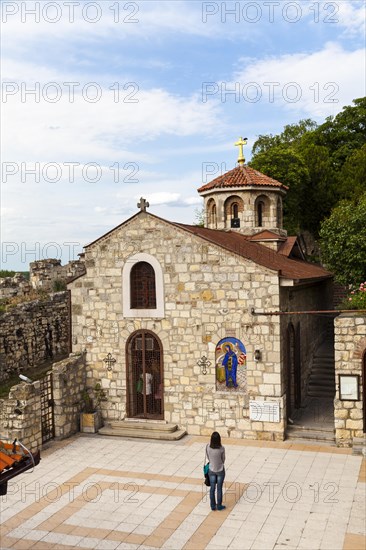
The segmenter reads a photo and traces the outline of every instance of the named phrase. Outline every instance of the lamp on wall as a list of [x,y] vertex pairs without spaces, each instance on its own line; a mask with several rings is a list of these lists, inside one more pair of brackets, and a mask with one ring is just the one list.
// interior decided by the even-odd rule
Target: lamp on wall
[[254,360],[257,362],[261,360],[262,356],[261,350],[257,349],[256,349],[254,353]]

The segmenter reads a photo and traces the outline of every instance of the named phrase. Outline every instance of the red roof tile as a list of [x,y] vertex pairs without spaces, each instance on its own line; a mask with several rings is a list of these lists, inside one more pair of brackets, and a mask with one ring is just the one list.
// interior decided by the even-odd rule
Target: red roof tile
[[280,182],[246,165],[239,166],[216,178],[198,189],[199,194],[200,193],[214,189],[229,188],[248,186],[263,186],[278,187],[287,190],[288,188]]
[[286,241],[286,237],[278,235],[278,234],[268,230],[263,230],[261,231],[248,237],[248,240],[253,241],[275,240],[278,241]]
[[281,246],[278,251],[281,255],[289,256],[290,255],[295,244],[296,244],[297,238],[296,236],[292,236],[287,238],[286,242],[284,242]]
[[291,259],[263,245],[248,240],[247,237],[236,232],[228,231],[216,230],[176,223],[175,225],[225,249],[265,267],[278,272],[281,277],[290,279],[299,280],[323,279],[332,277],[332,274],[320,266],[300,260]]
[[[214,244],[276,272],[282,277],[297,280],[325,279],[332,277],[332,274],[321,267],[302,260],[297,260],[291,259],[265,246],[258,243],[249,241],[248,236],[232,231],[228,231],[216,230],[183,224],[171,222],[150,213],[145,214],[163,222],[194,234]],[[142,214],[139,212],[113,229],[86,246],[85,248],[91,247],[117,230],[131,222],[135,218]]]

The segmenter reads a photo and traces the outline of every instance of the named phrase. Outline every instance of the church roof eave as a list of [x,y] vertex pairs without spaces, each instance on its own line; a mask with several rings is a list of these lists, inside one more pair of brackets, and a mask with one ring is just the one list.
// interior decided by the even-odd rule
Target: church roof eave
[[257,189],[263,187],[267,189],[270,188],[286,192],[288,187],[276,180],[246,165],[240,165],[202,186],[197,190],[200,195],[207,194],[207,192],[218,192],[226,190],[239,189],[247,189],[252,188]]
[[[86,250],[90,248],[104,240],[110,235],[130,223],[139,216],[149,216],[163,223],[194,235],[242,258],[253,262],[277,274],[282,279],[291,279],[295,281],[317,281],[333,277],[333,275],[321,267],[304,261],[291,259],[272,250],[266,246],[255,242],[251,242],[247,237],[237,232],[211,229],[168,221],[148,212],[139,212],[103,235],[94,241],[85,246]],[[81,275],[72,280],[74,281],[84,275]]]

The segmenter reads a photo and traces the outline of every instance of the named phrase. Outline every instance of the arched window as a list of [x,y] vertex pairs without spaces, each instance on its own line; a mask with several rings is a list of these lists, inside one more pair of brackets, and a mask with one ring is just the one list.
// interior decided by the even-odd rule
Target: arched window
[[244,205],[242,200],[239,196],[235,195],[227,198],[224,204],[224,210],[225,228],[240,228],[241,221],[244,209]]
[[130,287],[131,309],[156,309],[156,296],[155,273],[153,268],[148,262],[137,262],[132,268],[130,274]]
[[217,215],[216,204],[213,204],[212,208],[211,209],[211,226],[214,228],[218,227],[217,226]]
[[233,203],[231,206],[231,218],[233,219],[238,218],[238,203]]
[[259,201],[257,204],[257,223],[258,227],[262,227],[263,225],[263,214],[265,205],[264,205],[263,201]]
[[261,195],[256,198],[255,204],[255,227],[263,227],[267,225],[269,221],[270,207],[270,202],[269,198],[265,195]]
[[282,202],[280,198],[277,201],[277,210],[276,214],[277,220],[277,226],[278,228],[282,228]]
[[207,223],[209,228],[217,228],[217,210],[215,201],[212,198],[208,200],[207,205]]

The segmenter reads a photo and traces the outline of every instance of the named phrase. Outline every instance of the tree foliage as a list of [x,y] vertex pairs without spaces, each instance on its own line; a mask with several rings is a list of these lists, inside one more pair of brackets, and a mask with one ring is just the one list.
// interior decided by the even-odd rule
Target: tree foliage
[[335,273],[337,281],[343,284],[358,284],[366,279],[366,192],[357,201],[343,201],[334,209],[329,218],[323,221],[320,232],[321,241],[322,259],[326,266]]
[[329,216],[333,208],[344,198],[352,199],[365,190],[366,154],[366,98],[355,99],[352,106],[347,106],[335,117],[328,117],[324,123],[320,125],[310,119],[301,120],[296,124],[286,125],[280,135],[260,135],[254,145],[251,166],[268,175],[277,179],[290,188],[284,203],[284,225],[289,232],[309,231],[316,239],[319,233],[320,225],[324,218]]

